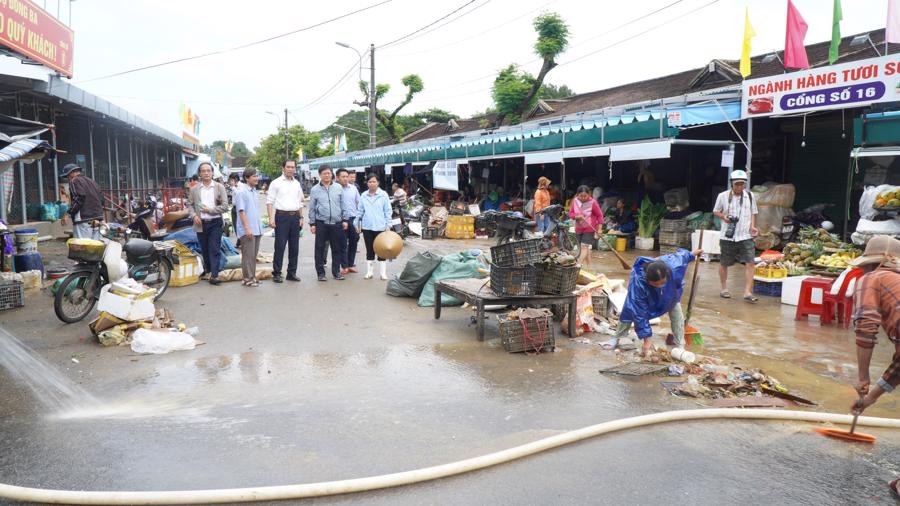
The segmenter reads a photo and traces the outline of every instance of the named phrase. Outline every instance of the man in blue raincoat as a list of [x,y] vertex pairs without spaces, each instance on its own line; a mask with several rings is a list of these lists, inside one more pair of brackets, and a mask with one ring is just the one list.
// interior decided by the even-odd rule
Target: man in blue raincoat
[[626,343],[624,339],[633,325],[637,335],[642,341],[642,353],[646,355],[653,349],[649,338],[653,335],[650,320],[668,313],[672,324],[672,331],[677,347],[684,348],[684,316],[679,299],[683,296],[684,280],[689,263],[702,253],[702,250],[688,251],[681,248],[674,253],[656,258],[640,257],[635,260],[629,284],[628,293],[619,318],[620,322],[616,334],[619,346],[623,348]]

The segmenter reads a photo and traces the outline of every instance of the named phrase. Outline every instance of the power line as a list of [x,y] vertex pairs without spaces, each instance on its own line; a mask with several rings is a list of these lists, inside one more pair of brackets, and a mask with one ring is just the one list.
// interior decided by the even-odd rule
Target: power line
[[377,46],[377,49],[385,48],[394,45],[419,33],[444,20],[475,2],[477,0],[470,0],[449,13],[426,25],[414,31],[407,34],[387,43]]
[[224,49],[202,54],[177,59],[154,64],[127,70],[78,82],[80,84],[106,79],[140,71],[156,68],[168,65],[212,56],[247,48],[313,29],[333,22],[377,7],[390,2],[394,0],[383,0],[379,2],[305,27],[281,34],[230,48]]
[[442,49],[475,39],[485,35],[493,31],[513,23],[546,7],[561,0],[552,0],[545,3],[540,6],[512,19],[498,25],[480,31],[472,36],[461,39],[436,47],[410,53],[406,53],[398,56],[413,56],[427,53]]
[[484,2],[463,13],[452,19],[447,20],[446,22],[414,36],[410,37],[403,42],[405,43],[411,41],[429,34],[468,15],[474,12],[483,7],[493,0],[485,0]]
[[[607,31],[601,33],[591,38],[574,45],[570,46],[570,48],[578,47],[589,41],[608,35],[637,22],[641,21],[672,7],[682,2],[684,0],[677,0],[660,8],[632,19]],[[431,90],[431,92],[455,88],[461,85],[477,82],[487,79],[496,77],[496,73],[490,74],[464,81],[448,87]],[[519,68],[543,60],[539,57],[522,64],[514,64],[515,68]]]
[[[721,0],[712,0],[712,1],[676,17],[654,26],[641,32],[623,39],[586,54],[569,61],[561,63],[557,66],[564,66],[578,61],[624,43],[645,34],[706,8],[720,1]],[[491,90],[491,88],[483,88],[478,90],[448,96],[438,99],[431,99],[426,101],[431,102],[451,99]],[[458,88],[460,85],[479,81],[496,75],[491,73],[491,75],[463,82],[451,87],[441,89]],[[628,24],[632,24],[635,20],[632,20],[605,33],[610,33]],[[647,14],[637,19],[642,19],[658,12],[663,9],[657,9],[659,10]],[[682,1],[679,0],[671,4],[667,5],[664,9],[672,6]],[[524,66],[540,59],[529,61]],[[517,65],[518,68],[523,65]]]
[[708,7],[720,1],[718,0],[712,0],[712,1],[674,18],[654,26],[648,29],[626,38],[576,58],[559,64],[559,66],[567,65],[581,60],[588,57],[626,42],[634,39],[651,31],[671,23]]
[[[346,82],[347,78],[351,76],[353,72],[358,66],[358,62],[356,62],[330,87],[317,98],[305,105],[293,111],[298,111],[303,110],[318,104],[320,102],[329,96],[343,84]],[[363,58],[370,53],[367,51],[363,54]]]

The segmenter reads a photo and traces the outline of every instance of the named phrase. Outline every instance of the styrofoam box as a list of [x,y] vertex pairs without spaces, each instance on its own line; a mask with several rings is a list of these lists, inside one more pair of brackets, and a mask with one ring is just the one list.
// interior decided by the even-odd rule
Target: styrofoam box
[[155,313],[155,308],[152,297],[140,299],[135,299],[118,295],[109,291],[111,285],[106,285],[102,288],[98,304],[98,311],[106,312],[116,317],[129,322],[146,320],[154,318]]
[[[783,278],[782,285],[781,303],[788,305],[797,306],[799,302],[800,291],[803,280],[811,276],[790,276],[792,277]],[[812,302],[816,304],[821,304],[823,297],[823,290],[819,289],[814,289],[811,296]]]
[[699,248],[703,250],[706,254],[720,255],[721,254],[719,242],[720,236],[720,231],[708,230],[703,231],[703,245],[699,245],[700,231],[694,231],[692,234],[692,249],[695,250]]

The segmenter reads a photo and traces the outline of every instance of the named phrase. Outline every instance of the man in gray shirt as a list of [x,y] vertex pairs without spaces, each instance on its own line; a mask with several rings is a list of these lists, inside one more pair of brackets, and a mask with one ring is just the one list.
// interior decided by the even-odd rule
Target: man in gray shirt
[[309,213],[310,230],[315,236],[315,265],[319,281],[327,281],[325,270],[325,263],[326,247],[330,247],[332,255],[331,269],[333,277],[338,280],[345,279],[341,271],[341,240],[344,236],[344,232],[348,227],[348,222],[344,220],[345,214],[342,204],[342,186],[333,182],[333,172],[329,166],[323,165],[318,170],[320,181],[310,190]]

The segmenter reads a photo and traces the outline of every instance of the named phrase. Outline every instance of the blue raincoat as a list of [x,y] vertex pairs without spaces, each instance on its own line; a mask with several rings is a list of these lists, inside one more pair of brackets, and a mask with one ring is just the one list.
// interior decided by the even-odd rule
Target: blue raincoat
[[[629,283],[628,293],[620,317],[620,321],[627,322],[633,322],[637,336],[642,339],[648,338],[653,334],[649,321],[669,312],[680,300],[683,294],[684,278],[687,272],[688,264],[694,260],[694,256],[688,250],[680,249],[674,253],[657,258],[639,257],[635,262]],[[645,266],[656,260],[662,260],[669,266],[672,272],[672,276],[662,288],[655,288],[646,281],[644,270]]]

